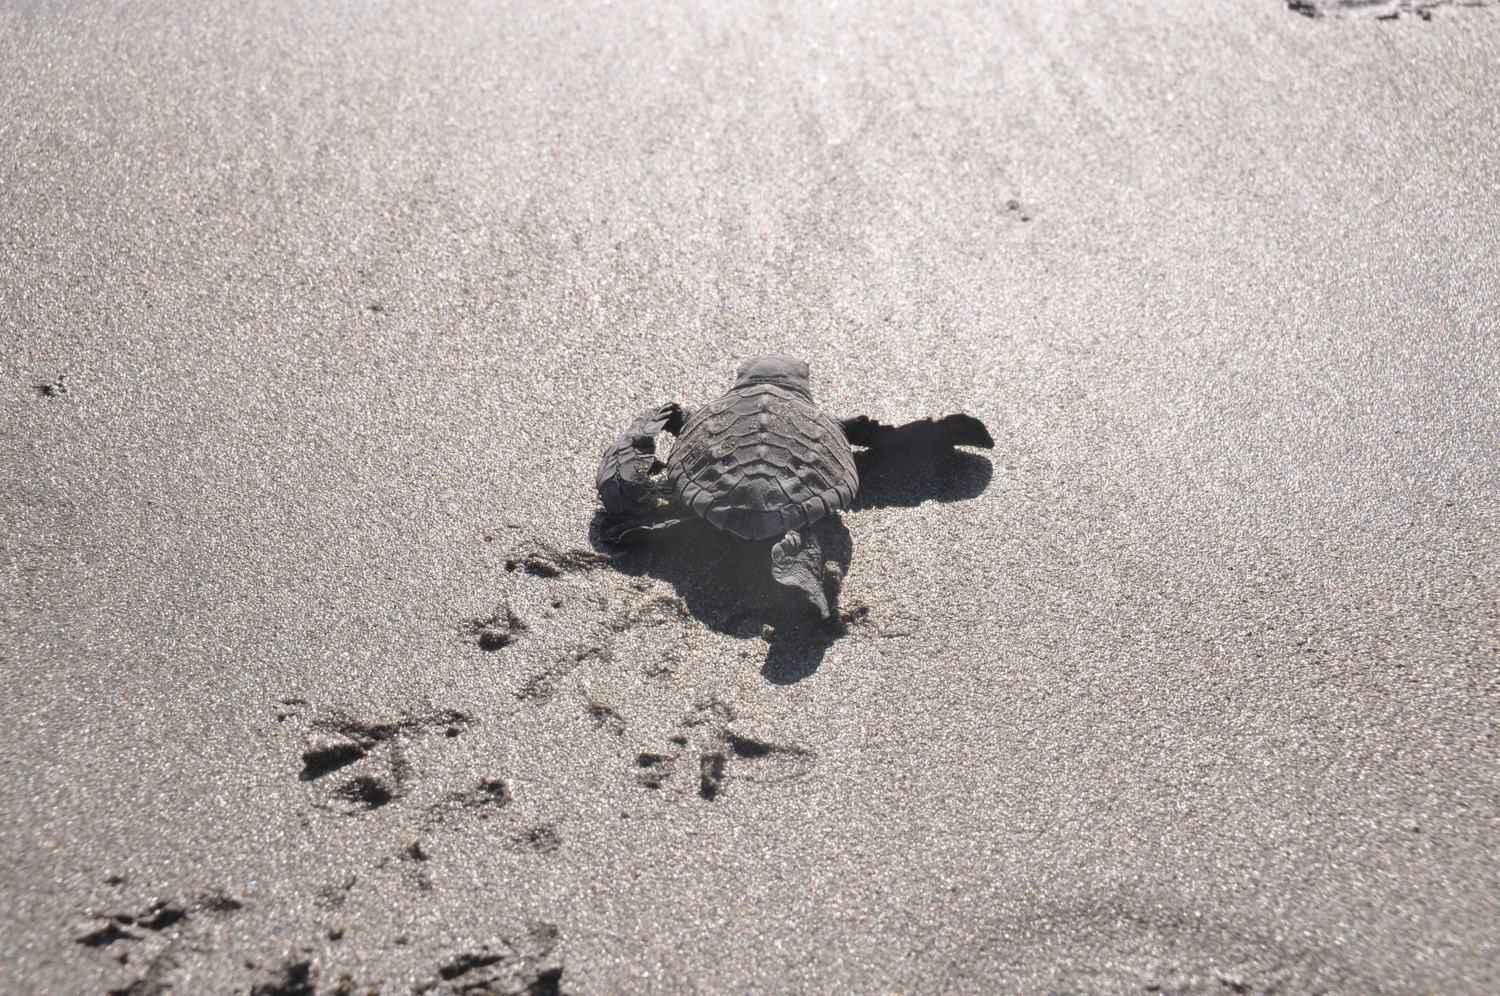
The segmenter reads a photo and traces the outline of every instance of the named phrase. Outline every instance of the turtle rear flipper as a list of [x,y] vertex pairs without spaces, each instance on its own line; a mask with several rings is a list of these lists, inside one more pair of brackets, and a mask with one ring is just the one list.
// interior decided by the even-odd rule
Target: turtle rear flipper
[[892,426],[863,415],[841,421],[840,425],[849,443],[854,446],[884,449],[932,449],[965,446],[980,448],[993,448],[993,439],[982,421],[970,415],[959,413],[942,417],[917,420],[898,426]]
[[823,579],[824,568],[821,547],[816,538],[810,531],[806,537],[794,530],[788,532],[771,549],[773,578],[779,583],[801,590],[818,611],[822,619],[828,619],[830,614]]
[[676,524],[680,520],[661,517],[658,499],[666,499],[670,492],[652,480],[652,476],[666,466],[656,453],[656,438],[663,430],[675,434],[681,430],[686,416],[678,404],[670,402],[640,414],[605,450],[596,479],[597,488],[606,513],[605,539],[617,543],[637,541],[650,533]]
[[601,537],[609,544],[621,547],[637,545],[659,537],[676,527],[683,525],[686,520],[679,517],[665,517],[652,520],[646,517],[623,516],[611,516],[601,530]]

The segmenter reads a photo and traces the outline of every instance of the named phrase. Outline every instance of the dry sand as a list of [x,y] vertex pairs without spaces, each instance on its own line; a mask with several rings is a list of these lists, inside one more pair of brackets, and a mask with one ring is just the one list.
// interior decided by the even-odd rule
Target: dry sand
[[[10,992],[731,992],[1494,992],[1500,985],[1496,747],[1500,444],[1500,8],[1396,3],[1397,20],[1300,16],[1280,0],[1052,1],[981,8],[790,4],[6,4],[0,8],[0,325],[5,763],[0,769],[0,990]],[[827,410],[898,418],[964,408],[986,419],[999,446],[930,476],[908,472],[846,517],[846,635],[761,634],[760,587],[732,556],[593,558],[593,472],[602,444],[644,406],[713,397],[743,357],[769,348],[805,356]]]

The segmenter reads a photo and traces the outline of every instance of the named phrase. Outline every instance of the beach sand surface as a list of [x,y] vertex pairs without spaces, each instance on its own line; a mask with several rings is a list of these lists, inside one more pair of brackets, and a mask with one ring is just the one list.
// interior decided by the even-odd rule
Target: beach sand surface
[[[1500,7],[1399,4],[1396,18],[1303,16],[1279,0],[986,3],[982,5],[487,3],[9,3],[0,8],[0,730],[0,990],[11,993],[836,992],[1486,993],[1500,989],[1500,795],[1496,779],[1500,644]],[[770,350],[804,357],[825,410],[895,420],[963,410],[986,420],[997,446],[928,463],[865,460],[865,498],[830,529],[844,577],[836,625],[808,626],[774,598],[762,558],[705,538],[624,554],[597,544],[593,477],[603,445],[645,407],[717,397],[744,358]]]

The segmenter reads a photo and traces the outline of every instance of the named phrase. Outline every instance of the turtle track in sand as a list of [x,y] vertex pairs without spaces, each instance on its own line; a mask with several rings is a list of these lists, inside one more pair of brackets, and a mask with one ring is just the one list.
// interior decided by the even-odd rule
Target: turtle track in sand
[[752,736],[734,729],[736,713],[732,707],[714,698],[697,704],[667,736],[664,749],[638,752],[634,760],[636,783],[649,790],[661,790],[675,784],[682,791],[696,791],[700,798],[714,802],[730,783],[768,784],[798,780],[806,776],[817,758],[813,751]]
[[[363,720],[334,710],[307,720],[300,757],[302,767],[297,779],[319,790],[315,808],[333,809],[350,816],[382,808],[405,795],[415,774],[406,752],[433,735],[455,740],[476,721],[461,710],[403,711],[390,720]],[[301,718],[300,709],[308,704],[303,699],[282,699],[278,722]],[[336,784],[329,776],[343,772]]]
[[1397,20],[1413,15],[1424,21],[1431,21],[1435,11],[1444,8],[1480,8],[1494,5],[1488,0],[1287,0],[1287,7],[1291,11],[1312,19],[1357,19]]

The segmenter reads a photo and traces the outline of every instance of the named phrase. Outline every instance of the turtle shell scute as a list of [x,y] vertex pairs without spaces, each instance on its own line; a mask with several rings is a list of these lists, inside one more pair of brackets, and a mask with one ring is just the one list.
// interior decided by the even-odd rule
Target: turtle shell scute
[[744,539],[763,539],[816,522],[833,511],[849,507],[858,491],[858,480],[851,449],[839,426],[808,402],[776,385],[755,384],[734,390],[700,410],[686,423],[668,461],[669,479],[683,504],[716,526]]

